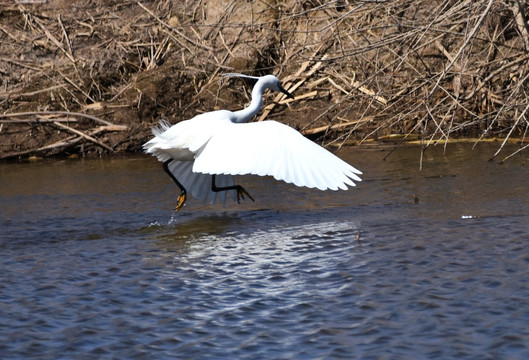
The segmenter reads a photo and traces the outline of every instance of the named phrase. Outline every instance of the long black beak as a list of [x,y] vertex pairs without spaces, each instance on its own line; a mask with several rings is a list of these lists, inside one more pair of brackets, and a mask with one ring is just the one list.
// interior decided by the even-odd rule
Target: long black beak
[[288,97],[292,99],[294,99],[294,96],[286,90],[280,85],[279,86],[279,90],[283,93]]

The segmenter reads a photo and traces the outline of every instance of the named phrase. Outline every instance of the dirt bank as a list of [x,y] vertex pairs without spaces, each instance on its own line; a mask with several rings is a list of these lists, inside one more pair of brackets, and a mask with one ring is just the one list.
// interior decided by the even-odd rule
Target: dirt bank
[[295,127],[318,141],[335,145],[363,143],[375,139],[423,139],[424,143],[464,136],[524,138],[527,127],[529,62],[528,4],[515,0],[448,1],[434,0],[408,1],[266,1],[132,1],[0,0],[0,158],[137,151],[150,136],[150,127],[162,118],[174,123],[204,111],[220,108],[237,109],[248,103],[252,84],[238,79],[221,79],[222,72],[241,72],[254,75],[275,73],[296,96],[294,101],[281,101],[271,93],[264,102],[272,105],[258,117],[273,118]]

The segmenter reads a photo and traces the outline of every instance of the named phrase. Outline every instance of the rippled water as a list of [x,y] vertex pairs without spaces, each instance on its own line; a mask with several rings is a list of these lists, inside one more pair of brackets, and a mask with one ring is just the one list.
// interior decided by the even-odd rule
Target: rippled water
[[242,181],[257,202],[210,206],[190,201],[178,215],[171,215],[178,192],[154,158],[140,157],[98,160],[68,160],[0,164],[0,357],[12,359],[170,358],[201,359],[313,359],[334,358],[391,359],[396,358],[529,359],[529,198],[527,184],[529,169],[517,159],[503,165],[486,161],[496,148],[452,145],[444,155],[440,148],[426,152],[422,172],[418,170],[419,149],[401,149],[382,162],[388,150],[380,151],[352,149],[339,155],[364,170],[365,181],[349,192],[323,192],[297,188],[265,178],[243,177]]

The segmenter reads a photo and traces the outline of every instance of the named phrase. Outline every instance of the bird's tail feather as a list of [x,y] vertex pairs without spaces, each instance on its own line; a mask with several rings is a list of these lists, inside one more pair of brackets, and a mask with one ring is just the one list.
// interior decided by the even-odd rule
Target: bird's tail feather
[[163,120],[162,118],[157,126],[153,126],[151,130],[154,136],[158,136],[167,130],[171,127],[171,125],[167,120]]

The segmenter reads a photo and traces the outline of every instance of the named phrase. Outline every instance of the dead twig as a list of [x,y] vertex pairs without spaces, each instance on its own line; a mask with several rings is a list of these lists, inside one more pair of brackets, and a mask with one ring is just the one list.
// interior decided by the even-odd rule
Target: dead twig
[[48,92],[59,89],[64,87],[66,85],[56,85],[43,89],[29,92],[21,93],[15,93],[11,92],[5,93],[0,94],[0,100],[1,98],[8,99],[15,99],[23,97],[29,97],[37,95],[43,93]]
[[91,136],[84,133],[71,127],[66,125],[59,122],[54,121],[52,124],[58,127],[78,135],[92,142],[97,145],[102,147],[110,152],[113,152],[113,149],[109,146],[105,144]]
[[197,47],[206,50],[211,51],[214,49],[210,47],[209,46],[198,43],[176,29],[175,29],[167,23],[162,20],[157,16],[149,9],[142,4],[141,2],[137,1],[137,4],[143,9],[150,15],[154,18],[161,24],[166,27],[171,31],[178,35],[184,39],[188,42]]
[[[38,154],[40,153],[67,147],[74,145],[79,142],[86,138],[82,136],[73,136],[67,138],[48,145],[33,149],[29,149],[27,150],[0,155],[0,159],[12,159],[31,154]],[[92,137],[103,132],[112,131],[123,131],[127,129],[126,127],[117,125],[105,125],[92,130],[85,135]]]
[[38,19],[34,18],[35,23],[39,26],[48,38],[50,40],[70,59],[71,62],[75,64],[75,60],[71,54],[66,50],[65,50],[63,46],[49,30],[41,23]]
[[16,117],[31,116],[58,115],[65,115],[77,117],[81,117],[89,119],[103,124],[109,126],[115,126],[115,125],[105,120],[99,118],[95,116],[81,113],[62,111],[33,111],[29,112],[12,113],[4,114],[0,114],[0,118],[9,118]]
[[78,121],[75,119],[67,119],[69,118],[63,119],[50,119],[38,117],[39,118],[33,119],[16,119],[0,120],[0,123],[5,124],[30,124],[34,123],[36,124],[43,123],[62,122],[71,123],[75,123]]
[[330,125],[313,128],[301,131],[303,135],[307,136],[310,135],[316,135],[320,134],[325,133],[330,130],[341,130],[348,127],[364,123],[373,121],[375,117],[371,116],[358,120],[345,122],[337,124]]

